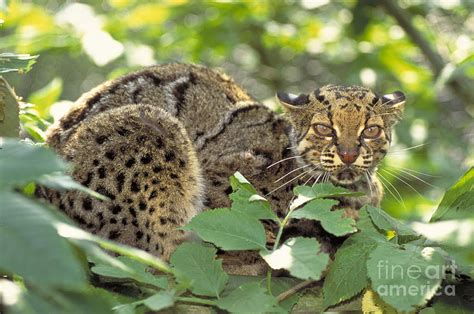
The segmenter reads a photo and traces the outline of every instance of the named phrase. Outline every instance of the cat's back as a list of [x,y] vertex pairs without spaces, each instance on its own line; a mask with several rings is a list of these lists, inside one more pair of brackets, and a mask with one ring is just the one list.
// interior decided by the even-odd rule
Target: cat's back
[[104,83],[84,94],[76,101],[74,106],[55,126],[50,129],[47,140],[49,145],[58,149],[63,145],[80,125],[99,113],[119,107],[134,104],[158,106],[180,121],[188,132],[189,137],[194,140],[216,125],[230,109],[244,105],[251,98],[228,76],[218,71],[196,65],[174,63],[170,64],[153,66],[128,74]]

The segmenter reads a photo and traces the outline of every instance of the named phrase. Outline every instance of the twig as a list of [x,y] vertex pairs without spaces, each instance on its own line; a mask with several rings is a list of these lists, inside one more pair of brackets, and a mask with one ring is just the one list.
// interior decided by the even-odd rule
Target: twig
[[303,281],[289,289],[283,292],[277,296],[278,303],[279,302],[280,302],[294,294],[306,287],[307,287],[316,282],[318,281],[316,280],[305,280],[307,281]]

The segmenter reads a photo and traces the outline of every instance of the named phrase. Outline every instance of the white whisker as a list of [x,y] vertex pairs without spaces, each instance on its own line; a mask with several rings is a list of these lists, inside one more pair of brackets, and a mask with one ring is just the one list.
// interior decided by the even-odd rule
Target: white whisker
[[428,145],[428,143],[425,143],[421,144],[410,147],[396,151],[389,151],[387,154],[387,155],[390,154],[402,153],[403,152],[414,149],[427,145]]
[[409,172],[414,173],[425,176],[430,177],[438,178],[441,176],[437,176],[425,173],[408,168],[400,166],[396,165],[398,166],[390,165],[385,165],[387,166],[398,170],[401,169],[405,170]]
[[280,181],[289,175],[301,169],[311,166],[312,165],[306,165],[299,167],[289,172],[281,177],[275,181],[273,182],[275,183]]
[[[379,178],[382,180],[380,181],[384,186],[396,200],[406,208],[405,204],[402,197],[398,191],[392,183],[381,174],[379,173],[378,172]],[[391,186],[394,190],[398,197],[388,188],[389,187],[382,182],[385,181],[385,183]]]
[[386,169],[379,169],[382,171],[393,177],[394,177],[398,180],[405,184],[413,190],[419,195],[423,197],[423,195],[416,190],[413,186],[404,180],[402,178],[391,172]]
[[265,197],[269,196],[269,195],[283,187],[299,178],[304,175],[305,175],[313,170],[311,169],[309,169],[300,174],[288,181],[274,189],[265,195]]
[[303,155],[296,155],[298,156],[293,156],[285,158],[274,163],[268,166],[267,169],[268,169],[282,162],[293,159],[301,157]]
[[403,169],[399,168],[394,168],[403,173],[404,173],[409,176],[416,179],[417,180],[424,183],[425,184],[434,188],[438,189],[440,188],[428,182],[413,174]]
[[371,179],[370,181],[369,174],[366,172],[364,172],[365,176],[366,177],[370,192],[370,194],[371,200],[373,197],[373,193],[371,183]]

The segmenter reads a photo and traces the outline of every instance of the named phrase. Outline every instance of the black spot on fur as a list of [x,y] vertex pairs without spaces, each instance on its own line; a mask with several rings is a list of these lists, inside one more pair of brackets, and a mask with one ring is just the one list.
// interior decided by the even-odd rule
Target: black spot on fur
[[147,199],[150,200],[151,200],[157,197],[158,194],[156,190],[153,190],[150,194],[149,198]]
[[98,171],[99,178],[105,178],[106,176],[106,171],[104,167],[103,166],[99,168]]
[[95,142],[96,140],[96,143],[100,145],[104,143],[107,138],[105,135],[101,135],[97,137],[96,136]]
[[160,217],[160,224],[162,225],[166,225],[167,223],[167,221],[163,218],[165,217]]
[[155,212],[157,210],[153,207],[150,207],[149,210],[150,215],[151,214]]
[[81,182],[83,184],[81,185],[88,186],[89,186],[90,182],[91,182],[93,177],[93,173],[91,172],[90,171],[87,175],[87,176],[86,180],[85,180]]
[[120,205],[116,204],[117,205],[112,206],[110,209],[112,213],[116,215],[116,214],[120,213],[122,209]]
[[143,236],[143,232],[139,230],[139,231],[136,232],[136,240],[140,240]]
[[164,202],[160,202],[159,205],[160,208],[164,208],[165,204]]
[[147,218],[145,225],[145,228],[149,228],[150,226],[150,222]]
[[86,226],[86,228],[90,230],[91,229],[95,226],[94,225],[93,223],[88,223]]
[[325,96],[323,95],[319,95],[315,98],[320,102],[323,102],[325,100]]
[[144,71],[143,76],[152,81],[152,82],[155,86],[159,86],[162,82],[162,80],[156,76],[153,72],[145,72]]
[[132,192],[136,193],[140,191],[140,187],[139,183],[135,180],[132,180],[131,185],[130,183],[130,188],[131,192]]
[[116,218],[112,217],[113,218],[110,218],[109,222],[112,224],[116,224],[117,222]]
[[146,210],[146,205],[142,200],[139,204],[139,209],[142,211]]
[[152,169],[154,173],[158,173],[162,171],[164,169],[159,165],[155,165]]
[[180,168],[184,168],[186,166],[186,162],[182,159],[179,159],[178,163]]
[[169,151],[165,153],[165,161],[168,162],[174,161],[176,157],[174,152],[170,151]]
[[151,162],[152,158],[152,156],[151,155],[147,153],[146,155],[145,153],[145,155],[141,157],[141,163],[145,164],[149,164]]
[[138,225],[138,221],[135,219],[132,220],[132,225],[136,227],[140,226]]
[[173,94],[176,99],[176,111],[177,109],[176,115],[179,116],[181,111],[184,107],[185,103],[186,92],[189,87],[189,82],[183,82],[175,87],[173,91]]
[[213,179],[212,184],[213,186],[217,186],[216,187],[221,185],[222,183],[220,181],[214,180]]
[[125,179],[125,175],[122,173],[118,173],[116,177],[116,183],[117,191],[120,193],[122,191]]
[[172,173],[168,176],[170,176],[170,178],[174,179],[178,179],[178,175],[177,175],[173,173]]
[[145,171],[144,173],[143,171],[143,176],[144,178],[148,178],[149,174],[149,173]]
[[98,93],[88,100],[87,100],[86,104],[89,108],[93,106],[98,102],[101,100],[102,96],[103,95]]
[[104,213],[100,212],[96,214],[96,217],[100,220],[98,221],[103,222],[104,218],[103,214]]
[[121,231],[117,229],[118,230],[114,230],[110,231],[108,238],[112,240],[116,239],[120,236],[121,232]]
[[121,220],[122,224],[122,225],[126,226],[128,222],[126,218],[122,218],[122,222]]
[[83,199],[83,206],[82,206],[85,211],[91,211],[92,209],[92,202],[91,198],[87,197]]
[[82,225],[86,225],[87,223],[82,217],[78,215],[74,215],[73,218],[75,221]]
[[149,243],[150,243],[151,237],[148,233],[146,236],[146,242]]
[[160,187],[159,189],[162,193],[163,192],[167,190],[167,188],[163,186],[164,187]]
[[136,211],[133,207],[129,207],[129,211],[132,216],[135,217],[137,216]]
[[93,161],[93,165],[96,166],[100,165],[99,164],[99,160],[95,159]]
[[116,130],[118,134],[125,137],[126,136],[130,134],[131,132],[129,130],[122,127],[121,127]]
[[155,178],[156,179],[152,179],[151,183],[154,185],[156,185],[160,183],[160,181],[159,180]]
[[164,147],[164,143],[162,138],[158,137],[155,140],[156,146],[158,149],[162,149]]
[[106,190],[105,187],[101,186],[99,186],[96,188],[96,192],[105,196],[111,199],[111,200],[115,200],[115,196]]
[[110,150],[106,152],[105,155],[106,158],[112,161],[113,159],[114,161],[115,156],[115,152],[114,152],[111,150]]
[[143,91],[142,87],[138,86],[140,87],[138,87],[133,91],[131,96],[132,98],[133,103],[138,104],[139,102],[139,97],[142,91]]
[[126,203],[131,204],[133,203],[133,200],[129,198],[127,198],[126,201]]

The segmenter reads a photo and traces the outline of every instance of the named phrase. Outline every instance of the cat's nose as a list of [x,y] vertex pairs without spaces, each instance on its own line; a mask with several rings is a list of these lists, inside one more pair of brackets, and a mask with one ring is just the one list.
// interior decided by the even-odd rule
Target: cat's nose
[[345,164],[349,165],[355,162],[357,158],[359,155],[359,149],[357,148],[348,148],[340,146],[341,147],[338,147],[337,151],[340,158]]

